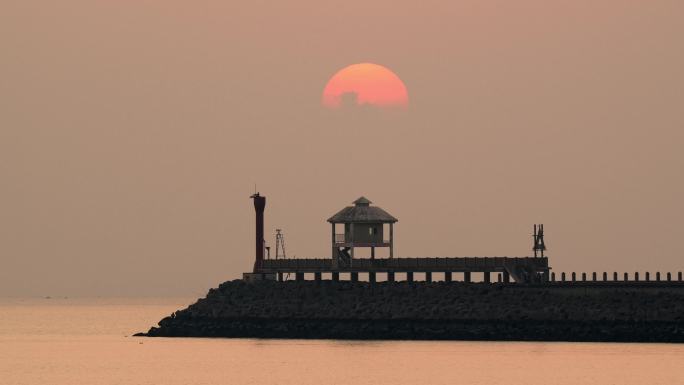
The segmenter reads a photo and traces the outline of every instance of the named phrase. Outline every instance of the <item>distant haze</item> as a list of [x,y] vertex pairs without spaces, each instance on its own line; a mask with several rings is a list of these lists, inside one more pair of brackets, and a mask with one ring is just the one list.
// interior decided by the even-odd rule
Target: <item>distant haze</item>
[[[529,256],[533,223],[544,223],[553,271],[684,271],[684,44],[683,1],[536,1],[528,0],[416,2],[411,6],[395,1],[182,1],[4,0],[0,12],[0,296],[106,296],[197,295],[252,268],[254,212],[249,196],[255,187],[267,198],[266,233],[273,246],[275,228],[283,228],[289,256],[322,257],[330,255],[328,217],[363,194],[400,220],[395,227],[397,256]],[[356,108],[327,111],[319,103],[326,81],[341,67],[360,62],[380,63],[392,69],[406,84],[411,102],[405,112]]]

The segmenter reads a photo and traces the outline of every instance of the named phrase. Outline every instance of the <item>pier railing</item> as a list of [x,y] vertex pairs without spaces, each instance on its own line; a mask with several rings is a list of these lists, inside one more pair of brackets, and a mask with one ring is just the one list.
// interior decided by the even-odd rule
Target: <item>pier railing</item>
[[601,284],[605,285],[629,283],[651,284],[677,282],[684,282],[682,271],[674,273],[670,272],[661,273],[656,271],[652,276],[651,272],[644,272],[642,276],[639,271],[631,274],[627,272],[622,273],[614,272],[603,272],[599,274],[596,272],[591,272],[591,274],[584,272],[579,273],[575,272],[562,272],[558,273],[552,272],[549,278],[549,283],[560,284]]
[[445,281],[452,281],[454,273],[462,273],[463,282],[473,282],[474,274],[481,273],[483,282],[497,282],[505,284],[511,282],[557,287],[572,286],[640,286],[657,287],[684,286],[682,272],[629,273],[607,272],[578,273],[574,272],[551,272],[548,266],[548,258],[518,257],[434,257],[428,258],[353,259],[350,265],[340,266],[332,258],[264,260],[259,273],[278,273],[279,278],[288,273],[295,273],[297,279],[304,279],[305,274],[313,273],[316,280],[320,280],[323,273],[332,273],[333,280],[339,279],[339,273],[351,273],[351,280],[358,280],[359,274],[367,274],[368,281],[375,281],[377,274],[385,274],[388,280],[395,280],[395,273],[406,273],[406,279],[412,281],[415,273],[424,273],[426,282],[443,276]]
[[346,238],[346,234],[335,234],[334,238],[335,244],[339,245],[348,244],[354,243],[355,246],[362,247],[369,247],[374,246],[381,247],[390,245],[390,239],[383,239],[382,242],[376,242],[356,241],[352,242],[352,240]]

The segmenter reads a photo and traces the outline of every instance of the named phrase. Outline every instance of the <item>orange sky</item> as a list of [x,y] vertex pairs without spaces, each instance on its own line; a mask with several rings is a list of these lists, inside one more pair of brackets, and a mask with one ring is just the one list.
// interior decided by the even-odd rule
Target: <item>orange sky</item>
[[[323,257],[330,251],[327,218],[363,194],[396,217],[396,256],[514,256],[530,254],[532,223],[544,223],[552,266],[555,271],[684,271],[684,180],[684,108],[683,2],[666,0],[486,1],[479,0],[406,2],[349,0],[335,5],[313,0],[278,2],[179,1],[5,0],[0,13],[0,91],[0,295],[200,295],[223,280],[237,278],[253,264],[253,208],[249,197],[255,185],[267,198],[266,231],[272,244],[275,228],[283,228],[290,256]],[[410,108],[394,111],[369,109],[331,110],[321,107],[321,93],[332,74],[348,65],[364,62],[382,63],[400,76],[410,93]]]

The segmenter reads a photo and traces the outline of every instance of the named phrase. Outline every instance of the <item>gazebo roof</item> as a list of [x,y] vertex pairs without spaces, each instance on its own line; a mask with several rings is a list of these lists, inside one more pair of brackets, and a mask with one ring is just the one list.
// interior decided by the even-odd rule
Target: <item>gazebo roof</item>
[[370,206],[371,201],[364,197],[361,197],[353,202],[355,206],[349,206],[344,208],[327,220],[329,223],[394,223],[398,221],[398,219],[394,217],[381,208],[376,206]]

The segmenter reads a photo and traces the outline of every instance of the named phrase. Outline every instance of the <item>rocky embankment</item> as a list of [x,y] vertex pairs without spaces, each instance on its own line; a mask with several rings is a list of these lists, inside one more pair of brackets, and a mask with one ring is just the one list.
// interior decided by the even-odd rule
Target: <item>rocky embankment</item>
[[228,281],[209,291],[206,297],[160,321],[158,326],[138,335],[157,337],[225,337],[353,339],[408,339],[586,341],[684,342],[684,286],[664,287],[564,287],[484,284],[405,282],[382,283],[314,281],[258,282]]

